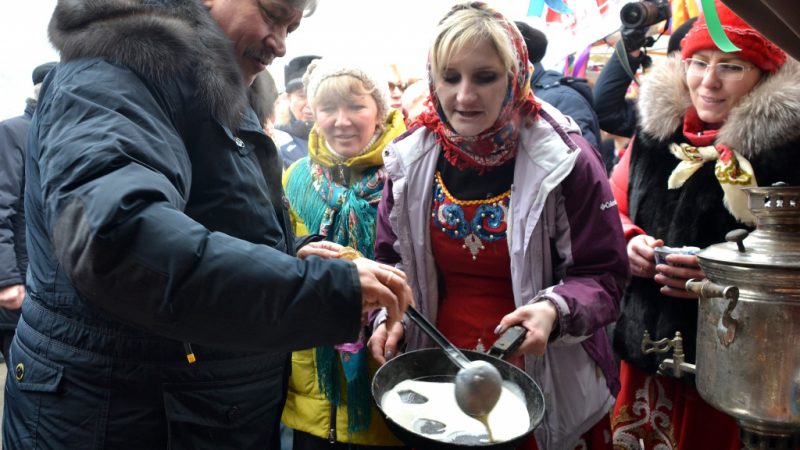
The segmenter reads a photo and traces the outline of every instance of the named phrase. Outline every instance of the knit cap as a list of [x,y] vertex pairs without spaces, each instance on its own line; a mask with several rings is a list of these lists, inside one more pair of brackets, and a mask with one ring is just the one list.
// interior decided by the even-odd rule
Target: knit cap
[[343,76],[351,76],[361,81],[366,89],[370,91],[377,105],[379,117],[384,121],[388,116],[390,107],[389,102],[390,94],[388,88],[388,81],[379,75],[379,71],[356,66],[352,63],[329,58],[324,58],[311,63],[303,78],[309,105],[314,111],[319,88],[325,80]]
[[[787,54],[745,22],[719,0],[715,0],[715,6],[725,33],[733,44],[742,50],[734,54],[748,61],[767,73],[774,73],[786,62]],[[683,40],[681,54],[684,59],[689,58],[697,52],[704,50],[718,50],[710,35],[705,17],[700,17]]]

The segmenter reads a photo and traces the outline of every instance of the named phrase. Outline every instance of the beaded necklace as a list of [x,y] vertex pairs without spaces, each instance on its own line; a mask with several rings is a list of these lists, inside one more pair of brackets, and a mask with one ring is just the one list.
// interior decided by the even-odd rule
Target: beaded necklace
[[[483,200],[459,200],[452,196],[443,183],[441,174],[438,170],[435,175],[434,192],[432,217],[436,226],[447,236],[465,241],[461,248],[467,249],[475,261],[480,251],[485,249],[484,242],[493,242],[506,237],[508,208],[510,200],[511,189],[499,195]],[[469,220],[465,219],[464,207],[477,206],[473,217]]]

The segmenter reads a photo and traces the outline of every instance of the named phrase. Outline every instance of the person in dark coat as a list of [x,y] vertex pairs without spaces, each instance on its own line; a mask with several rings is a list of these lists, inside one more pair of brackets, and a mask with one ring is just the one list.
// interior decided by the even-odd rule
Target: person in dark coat
[[286,122],[276,124],[276,129],[283,132],[276,135],[276,141],[285,170],[297,160],[308,156],[308,148],[309,134],[314,124],[313,116],[309,106],[302,80],[307,68],[311,62],[322,57],[314,55],[303,55],[292,59],[284,68],[284,75],[285,91],[289,99],[289,114]]
[[279,449],[279,420],[285,399],[292,350],[355,340],[362,328],[362,315],[385,305],[397,320],[412,297],[401,271],[365,259],[345,260],[348,250],[336,244],[315,242],[300,246],[293,236],[281,184],[281,159],[248,103],[247,88],[272,59],[285,54],[285,38],[315,6],[314,0],[275,0],[268,2],[230,0],[58,0],[48,33],[62,60],[45,81],[31,126],[27,150],[25,202],[29,258],[26,298],[10,354],[11,375],[6,380],[2,447],[6,449],[70,448],[149,449]]
[[[625,98],[632,79],[623,66],[618,54],[614,51],[598,77],[594,87],[595,110],[602,130],[615,135],[626,137],[631,137],[636,129],[637,121],[636,101]],[[644,40],[626,39],[625,43],[630,72],[635,74],[640,67],[649,65],[649,57],[641,51]],[[667,53],[672,54],[680,50],[680,42],[697,19],[693,18],[688,20],[672,32],[668,42]]]
[[42,81],[56,63],[51,62],[37,66],[31,75],[34,87],[32,96],[26,100],[26,105],[23,115],[0,122],[0,350],[4,359],[8,365],[8,351],[20,315],[19,310],[25,295],[25,277],[28,261],[25,240],[25,217],[23,203],[24,181],[24,161],[26,140]]
[[250,104],[253,108],[264,129],[266,134],[271,137],[274,129],[275,103],[279,95],[276,85],[269,71],[261,71],[258,75],[250,87],[248,95]]
[[592,144],[595,148],[599,148],[600,130],[598,119],[593,107],[592,91],[585,79],[566,76],[556,71],[544,69],[541,62],[546,53],[548,42],[545,34],[522,21],[514,22],[522,35],[529,52],[529,61],[535,66],[531,82],[536,97],[548,102],[565,115],[569,116],[579,125],[583,137]]

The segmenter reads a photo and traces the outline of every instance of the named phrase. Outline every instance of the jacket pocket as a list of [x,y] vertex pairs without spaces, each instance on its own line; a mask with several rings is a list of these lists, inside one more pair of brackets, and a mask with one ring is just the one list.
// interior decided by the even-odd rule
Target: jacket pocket
[[316,366],[314,358],[315,353],[315,349],[305,349],[307,350],[296,351],[292,353],[292,370],[289,385],[289,390],[295,394],[310,397],[323,398],[317,385],[317,375]]
[[15,347],[16,350],[10,358],[12,366],[11,371],[7,376],[15,378],[18,387],[21,391],[30,392],[56,392],[63,376],[63,366],[51,362],[39,357],[33,353],[26,351],[20,347]]
[[274,440],[278,438],[278,422],[285,398],[285,375],[282,367],[257,375],[220,381],[165,384],[163,394],[171,450],[205,448],[211,443],[218,449],[273,448]]
[[[101,369],[87,376],[88,369],[70,366],[65,372],[64,366],[57,361],[60,355],[49,359],[26,347],[19,339],[14,339],[11,348],[9,378],[5,389],[4,445],[10,448],[34,448],[38,449],[65,448],[80,450],[104,448],[104,432],[107,420],[108,390],[102,385],[105,377]],[[55,346],[48,351],[55,353],[60,349]]]

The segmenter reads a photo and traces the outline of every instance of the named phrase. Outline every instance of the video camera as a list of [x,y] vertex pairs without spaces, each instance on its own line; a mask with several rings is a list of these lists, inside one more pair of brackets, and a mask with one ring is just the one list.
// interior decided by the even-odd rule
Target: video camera
[[671,8],[669,0],[641,0],[636,2],[631,2],[624,5],[620,11],[620,17],[622,24],[621,32],[624,44],[627,50],[631,51],[645,47],[649,47],[653,45],[656,40],[651,37],[647,37],[645,33],[647,28],[662,21],[668,20],[671,16]]

